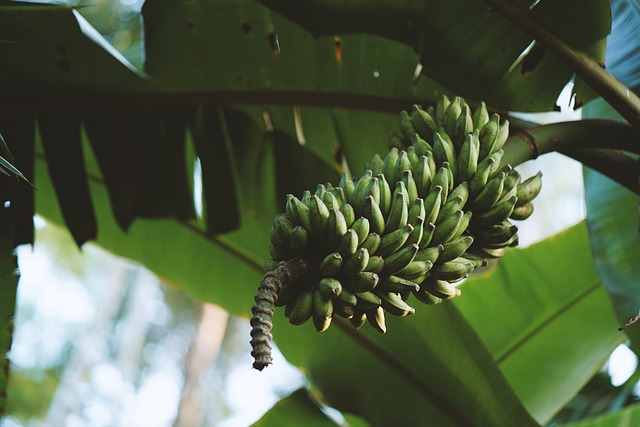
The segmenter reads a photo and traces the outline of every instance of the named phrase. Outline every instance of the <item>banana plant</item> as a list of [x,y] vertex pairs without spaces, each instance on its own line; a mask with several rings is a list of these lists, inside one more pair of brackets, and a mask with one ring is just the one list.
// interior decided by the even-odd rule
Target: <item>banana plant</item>
[[[256,287],[263,277],[274,216],[285,211],[286,194],[299,195],[327,182],[339,189],[340,176],[359,177],[364,166],[387,155],[389,134],[395,134],[398,153],[409,148],[404,111],[437,111],[439,100],[465,96],[472,112],[485,105],[488,113],[510,119],[511,133],[498,164],[514,166],[553,150],[576,158],[637,193],[637,174],[632,156],[619,156],[615,150],[637,153],[638,103],[601,67],[611,23],[608,1],[537,2],[528,10],[522,2],[465,0],[461,2],[360,2],[356,7],[343,1],[309,2],[303,7],[289,1],[183,2],[148,0],[143,7],[145,70],[137,69],[110,46],[75,9],[68,6],[0,1],[0,88],[6,101],[0,109],[0,125],[25,175],[39,190],[7,185],[11,202],[11,242],[32,243],[34,211],[67,227],[79,246],[91,240],[118,254],[137,260],[191,295],[248,317]],[[315,390],[334,408],[363,417],[372,425],[534,425],[547,422],[595,371],[625,335],[616,330],[625,314],[613,315],[590,254],[584,225],[523,252],[510,248],[492,272],[466,281],[460,299],[418,309],[410,319],[386,319],[386,335],[338,321],[324,333],[289,325],[281,310],[276,311],[273,332],[278,345],[292,362],[305,369]],[[559,92],[576,73],[575,98],[579,106],[600,95],[617,108],[627,122],[599,120],[541,126],[514,119],[506,111],[552,111]],[[531,311],[530,316],[501,324],[521,303],[506,292],[492,295],[491,287],[520,274],[516,292],[526,296],[532,288],[543,305],[520,307]],[[569,375],[556,377],[552,394],[523,368],[548,353],[549,375],[559,368]],[[298,417],[318,420],[317,402],[302,393],[283,403]],[[204,214],[195,214],[192,176],[196,159],[202,164]],[[558,300],[553,292],[568,281],[563,264],[572,263],[585,275]],[[587,346],[574,357],[548,343]],[[452,166],[451,150],[441,133],[439,156]],[[472,200],[482,207],[496,193],[488,191]],[[623,277],[617,288],[630,295],[634,285]],[[597,330],[591,341],[573,330]],[[278,424],[278,416],[270,414],[261,425]],[[576,321],[595,311],[588,327]],[[444,286],[437,298],[458,293]],[[492,184],[504,188],[507,172]],[[635,328],[625,330],[636,343]]]

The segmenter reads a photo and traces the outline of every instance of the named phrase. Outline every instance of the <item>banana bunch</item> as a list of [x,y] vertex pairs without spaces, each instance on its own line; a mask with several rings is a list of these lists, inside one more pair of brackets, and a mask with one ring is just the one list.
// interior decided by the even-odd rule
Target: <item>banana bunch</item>
[[299,325],[311,319],[317,331],[326,331],[335,316],[346,318],[358,329],[367,321],[378,331],[386,332],[385,315],[410,316],[416,311],[406,302],[411,295],[425,304],[436,304],[461,294],[455,284],[477,268],[486,265],[488,259],[502,256],[507,248],[518,244],[517,228],[509,219],[524,220],[533,213],[532,201],[541,189],[541,173],[522,182],[520,175],[510,165],[501,165],[504,145],[508,137],[509,123],[496,114],[490,115],[484,102],[473,112],[462,98],[448,99],[445,95],[436,105],[425,110],[416,105],[400,114],[401,136],[392,135],[389,141],[391,148],[384,158],[376,154],[357,180],[343,174],[338,185],[319,184],[314,193],[305,190],[301,198],[288,194],[285,213],[276,216],[270,234],[270,259],[264,264],[267,271],[274,270],[280,262],[296,258],[303,259],[309,269],[301,279],[285,284],[274,305],[285,307],[285,315],[293,325]]

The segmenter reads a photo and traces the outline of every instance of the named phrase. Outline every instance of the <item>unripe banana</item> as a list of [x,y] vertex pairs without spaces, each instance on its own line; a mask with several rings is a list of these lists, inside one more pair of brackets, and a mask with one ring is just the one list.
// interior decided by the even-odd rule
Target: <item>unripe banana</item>
[[326,187],[323,185],[325,184],[318,184],[315,191],[314,195],[318,196],[321,200],[323,198],[325,193],[326,193]]
[[338,252],[335,252],[328,255],[324,258],[320,264],[319,269],[319,274],[324,277],[333,277],[337,276],[340,272],[342,267],[343,261],[342,255]]
[[471,246],[474,240],[473,236],[468,235],[464,235],[443,244],[443,248],[437,260],[437,263],[442,263],[450,261],[463,255],[467,249]]
[[473,177],[469,183],[469,198],[474,199],[479,194],[486,185],[494,165],[496,161],[493,157],[488,157],[479,163],[476,173]]
[[375,254],[379,247],[381,242],[381,238],[379,234],[373,232],[368,234],[364,240],[360,243],[359,248],[366,248],[371,256]]
[[491,178],[480,192],[470,203],[470,209],[479,212],[489,209],[496,204],[502,195],[506,176],[505,172],[500,172]]
[[449,174],[447,168],[441,167],[433,179],[431,183],[430,193],[434,191],[436,187],[440,186],[442,190],[441,198],[442,202],[446,201],[449,191]]
[[450,104],[447,109],[444,116],[444,120],[442,125],[447,133],[450,135],[454,135],[457,121],[460,114],[462,110],[462,100],[460,97],[456,96]]
[[420,243],[419,242],[419,247],[424,248],[428,246],[431,243],[436,226],[432,223],[428,223],[428,224],[423,225],[423,231]]
[[374,329],[381,333],[386,333],[386,327],[384,309],[380,306],[366,311],[366,318]]
[[408,265],[414,258],[420,247],[416,244],[412,244],[414,245],[406,246],[398,251],[385,258],[385,261],[383,270],[383,274],[387,275],[391,275],[397,273]]
[[378,285],[376,289],[380,291],[396,292],[415,291],[420,289],[419,285],[409,280],[400,277],[398,276],[392,275],[382,279]]
[[309,288],[302,291],[292,302],[287,305],[287,308],[291,306],[290,310],[285,310],[286,315],[288,311],[289,322],[294,325],[301,325],[311,318],[313,311],[313,298],[314,292],[313,288]]
[[354,292],[351,291],[343,286],[341,292],[336,299],[336,301],[340,301],[342,304],[347,305],[354,307],[356,306],[357,302],[357,298]]
[[456,122],[454,133],[451,135],[456,150],[460,150],[463,142],[467,134],[473,133],[473,121],[469,107],[465,105],[462,110]]
[[351,227],[341,238],[336,251],[340,253],[344,260],[345,259],[349,258],[352,254],[356,253],[359,243],[357,233]]
[[430,261],[416,261],[415,259],[405,267],[405,268],[394,274],[405,279],[418,282],[421,281],[419,278],[423,277],[430,271],[434,264]]
[[411,165],[411,171],[415,171],[419,162],[420,156],[421,156],[413,145],[411,145],[407,147],[406,152],[407,152],[407,156]]
[[365,202],[363,216],[367,218],[370,223],[370,227],[371,231],[381,235],[383,234],[386,227],[386,223],[383,214],[378,205],[372,197],[366,197]]
[[384,172],[384,162],[380,155],[377,153],[375,153],[371,161],[366,167],[366,168],[371,170],[374,177],[375,176]]
[[417,131],[410,116],[405,110],[400,112],[400,130],[404,139],[409,140]]
[[365,248],[360,248],[352,255],[344,261],[342,268],[342,272],[346,275],[350,276],[355,275],[364,271],[369,261],[370,256],[368,250]]
[[450,216],[442,221],[434,230],[433,237],[430,244],[432,245],[437,244],[443,244],[450,240],[455,234],[459,227],[464,214],[462,210],[458,210]]
[[400,137],[395,134],[391,134],[389,137],[388,142],[388,147],[391,148],[395,148],[399,150],[405,149],[404,148],[405,144],[403,138]]
[[414,228],[405,244],[406,245],[416,244],[420,245],[424,231],[424,217],[417,217],[413,224],[412,224]]
[[381,256],[378,255],[374,256],[370,256],[369,261],[366,268],[365,267],[365,272],[381,273],[384,267],[384,258]]
[[330,326],[333,314],[333,302],[331,298],[326,298],[319,289],[315,289],[313,296],[313,322],[315,327],[318,332],[323,332]]
[[418,198],[418,191],[415,180],[414,181],[412,170],[406,170],[403,174],[401,180],[403,182],[406,189],[407,199],[409,206]]
[[415,169],[414,179],[416,184],[417,190],[419,197],[425,197],[430,191],[432,175],[431,171],[429,169],[429,164],[427,156],[421,156],[419,160],[418,164]]
[[278,214],[274,219],[270,232],[270,242],[276,247],[279,252],[284,253],[290,252],[290,236],[294,226],[285,214]]
[[542,173],[538,172],[537,174],[529,178],[518,185],[517,192],[518,202],[517,206],[521,206],[526,204],[532,201],[539,193],[541,189],[542,185]]
[[381,256],[386,257],[396,252],[403,247],[414,230],[414,226],[411,224],[407,224],[403,227],[399,228],[388,234],[382,237],[376,253]]
[[457,167],[456,150],[450,138],[446,133],[436,132],[434,135],[434,142],[433,146],[436,159],[441,166],[443,162],[448,162],[452,171],[454,176],[457,176]]
[[414,259],[414,261],[429,261],[433,264],[439,259],[440,253],[445,247],[441,244],[437,244],[439,245],[430,246],[423,249],[419,250]]
[[418,217],[422,217],[424,219],[426,216],[426,211],[425,207],[424,200],[420,198],[416,198],[409,208],[408,219],[408,223],[413,224]]
[[411,164],[406,151],[400,151],[398,157],[395,168],[393,176],[393,182],[397,182],[402,180],[402,177],[405,171],[411,170]]
[[291,249],[294,256],[300,255],[307,247],[309,237],[307,231],[304,227],[300,226],[295,226],[291,232],[289,240],[289,245]]
[[473,123],[473,127],[476,129],[481,129],[490,119],[488,110],[485,102],[480,102],[480,103],[474,112],[472,117]]
[[443,197],[443,187],[439,185],[435,185],[425,199],[425,223],[434,223],[438,217],[442,205]]
[[326,235],[329,216],[329,211],[324,203],[317,195],[311,196],[311,201],[309,211],[311,223],[311,234],[318,239],[322,239]]
[[357,299],[356,306],[362,309],[366,310],[371,309],[375,309],[381,305],[381,300],[374,292],[370,291],[366,291],[364,292],[356,292],[355,295]]
[[[369,187],[373,177],[371,170],[366,170],[362,176],[357,182],[352,196],[350,200],[352,201],[355,210],[357,215],[363,211],[364,202],[365,198],[370,195],[366,192],[372,187]],[[378,198],[377,202],[379,202],[379,193]]]
[[364,311],[364,310],[357,308],[354,310],[354,314],[349,320],[352,325],[355,329],[359,329],[367,320],[367,316]]
[[489,226],[490,227],[480,227],[474,231],[477,243],[483,246],[487,244],[495,245],[502,244],[508,241],[517,234],[518,229],[516,225],[512,224],[508,221],[503,221],[502,223]]
[[356,215],[354,210],[351,204],[347,203],[345,203],[340,207],[340,211],[341,211],[345,219],[345,221],[348,227],[351,227],[353,223],[354,223],[356,219]]
[[380,291],[378,294],[380,296],[382,308],[391,314],[401,317],[407,316],[415,314],[415,309],[402,300],[398,294],[393,292]]
[[480,147],[479,152],[479,159],[485,159],[493,151],[491,151],[496,142],[500,128],[500,115],[493,113],[489,121],[480,129],[479,136]]
[[339,184],[339,188],[342,188],[345,195],[347,199],[345,200],[351,201],[352,199],[355,188],[355,184],[351,178],[346,174],[342,174],[341,177]]
[[480,212],[474,215],[473,222],[474,226],[488,226],[500,223],[508,218],[512,213],[518,198],[514,195],[513,197],[503,202],[497,204],[487,211]]
[[458,166],[458,181],[463,182],[470,181],[476,173],[478,162],[478,158],[479,154],[477,148],[475,133],[466,136],[464,141],[459,151],[457,160]]
[[396,182],[395,177],[395,170],[399,155],[399,150],[395,148],[391,148],[387,154],[384,159],[384,174],[386,178],[389,182]]
[[341,204],[332,191],[327,190],[323,195],[324,196],[320,197],[330,211],[332,208],[340,209]]
[[416,153],[419,157],[428,155],[429,154],[433,154],[433,148],[425,139],[431,140],[432,134],[428,135],[426,138],[419,135],[415,134],[409,141],[412,147],[415,147]]
[[470,211],[465,211],[463,216],[459,224],[457,231],[453,234],[449,240],[453,240],[461,236],[468,230],[473,214],[473,212],[469,210]]
[[529,202],[519,206],[516,206],[509,217],[515,220],[524,220],[528,218],[534,213],[534,208],[533,203]]
[[449,198],[460,197],[462,198],[463,202],[462,207],[463,205],[464,207],[468,200],[469,196],[469,189],[468,184],[466,181],[462,182],[453,189],[448,196]]
[[444,280],[440,280],[429,278],[423,282],[421,288],[435,296],[442,299],[450,299],[459,296],[461,293],[457,287],[453,286],[448,282]]
[[348,305],[344,304],[340,299],[334,299],[333,302],[334,315],[342,317],[346,319],[350,319],[354,316],[355,312],[355,307]]
[[277,247],[272,243],[270,243],[269,248],[269,255],[272,259],[277,260],[284,260],[289,259],[291,255],[291,251],[289,250],[290,249],[282,250]]
[[436,123],[435,118],[431,116],[428,112],[416,105],[413,105],[411,109],[410,116],[413,122],[415,128],[417,132],[421,137],[428,140],[439,127]]
[[420,289],[419,291],[414,291],[413,294],[418,300],[425,304],[432,305],[438,304],[442,302],[444,300],[441,298],[437,297],[426,290],[421,288]]
[[446,111],[451,103],[449,98],[445,94],[436,102],[435,115],[435,119],[438,126],[443,126],[444,124],[445,115]]
[[360,217],[355,221],[351,227],[357,234],[358,238],[359,245],[361,245],[368,236],[370,232],[370,224],[369,220],[365,217]]
[[306,230],[311,231],[311,222],[309,209],[303,202],[292,195],[288,193],[287,198],[287,215],[294,224],[303,226]]
[[327,240],[331,248],[335,248],[339,243],[341,238],[347,231],[348,227],[344,216],[339,209],[334,207],[329,212],[329,216],[327,226]]
[[407,197],[404,192],[400,191],[395,193],[392,204],[391,210],[386,222],[386,228],[389,230],[395,230],[405,226],[408,221],[408,208]]
[[464,200],[460,195],[455,197],[449,197],[446,203],[442,207],[436,220],[435,225],[437,226],[445,220],[453,215],[456,211],[461,210],[464,206]]
[[356,297],[360,293],[367,292],[373,290],[377,285],[379,283],[380,277],[377,273],[364,271],[357,274],[343,279],[342,283],[346,287],[351,291],[356,293]]
[[318,284],[318,289],[322,295],[326,298],[337,298],[341,293],[343,289],[341,282],[337,279],[329,277],[323,277]]
[[[438,280],[452,282],[458,281],[464,278],[475,268],[474,264],[463,258],[460,257],[450,261],[434,265],[430,272],[431,277]],[[424,283],[420,286],[424,286],[428,289],[428,285]],[[441,295],[436,295],[441,297]]]
[[517,194],[517,188],[520,181],[520,175],[515,169],[511,169],[507,175],[505,179],[502,194],[500,197],[499,202],[504,201],[508,199]]
[[391,208],[392,198],[393,193],[387,180],[384,174],[376,175],[380,195],[379,198],[380,200],[378,204],[382,213],[386,217],[389,213]]

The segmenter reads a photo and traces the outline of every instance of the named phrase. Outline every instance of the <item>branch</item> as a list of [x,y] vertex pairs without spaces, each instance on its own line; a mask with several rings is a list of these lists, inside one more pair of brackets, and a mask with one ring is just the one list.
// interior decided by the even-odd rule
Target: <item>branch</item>
[[556,123],[519,130],[511,135],[504,147],[505,153],[502,159],[502,165],[509,164],[514,166],[535,158],[543,154],[555,151],[562,153],[605,175],[631,190],[637,193],[639,189],[637,173],[637,163],[635,159],[625,154],[620,150],[640,154],[640,147],[637,143],[640,138],[640,133],[634,128],[625,123],[608,120],[581,120],[583,121]]
[[536,20],[528,9],[523,8],[510,0],[484,0],[491,6],[519,28],[535,38],[563,61],[594,90],[599,94],[634,127],[640,131],[640,98],[618,80],[605,70],[601,65],[588,55],[572,47]]

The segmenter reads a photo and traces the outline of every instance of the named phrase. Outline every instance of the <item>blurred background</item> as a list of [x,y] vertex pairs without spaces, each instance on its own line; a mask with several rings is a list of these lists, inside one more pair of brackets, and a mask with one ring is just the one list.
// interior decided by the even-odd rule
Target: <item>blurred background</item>
[[[14,341],[11,352],[12,368],[9,387],[8,415],[1,423],[2,427],[33,426],[247,426],[258,420],[275,402],[306,384],[302,373],[287,363],[277,350],[273,365],[261,373],[251,368],[248,319],[229,315],[219,307],[194,300],[164,283],[144,267],[113,255],[92,244],[86,244],[80,251],[65,230],[38,217],[35,247],[21,247],[18,252],[21,274]],[[581,164],[558,154],[550,154],[519,167],[524,176],[532,175],[539,169],[554,186],[543,187],[534,216],[520,225],[521,246],[526,247],[585,219]],[[612,409],[640,396],[639,378],[631,377],[639,361],[626,345],[620,345],[600,372],[548,425],[553,425]],[[67,1],[137,68],[144,64],[139,13],[142,0]],[[542,122],[578,119],[580,114],[571,109],[569,86],[560,97],[561,113],[521,115],[525,119]]]

